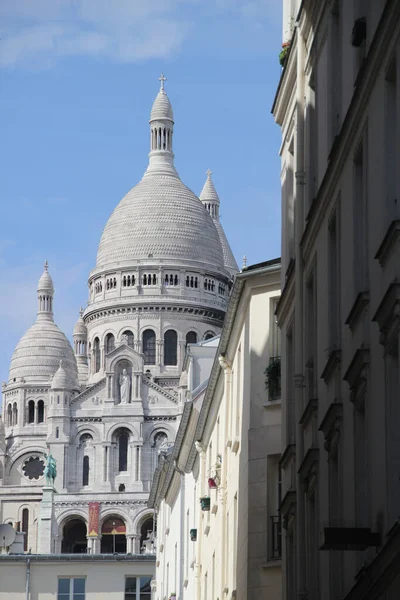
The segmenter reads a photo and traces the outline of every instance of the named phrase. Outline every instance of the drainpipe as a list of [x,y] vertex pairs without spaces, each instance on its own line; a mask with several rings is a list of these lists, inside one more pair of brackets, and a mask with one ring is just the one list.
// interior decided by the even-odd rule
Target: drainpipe
[[[174,469],[180,474],[181,478],[181,498],[180,507],[181,511],[180,520],[181,524],[180,529],[180,563],[179,590],[179,600],[183,600],[183,589],[185,562],[184,550],[184,546],[185,522],[186,522],[185,515],[185,473],[179,467],[176,460],[174,460]],[[188,543],[188,540],[185,541]]]
[[300,420],[304,405],[304,375],[303,340],[303,260],[300,242],[303,233],[304,221],[304,187],[305,183],[304,162],[304,69],[305,51],[303,38],[297,23],[297,78],[296,103],[297,121],[296,154],[295,174],[296,182],[295,223],[295,373],[294,377],[295,389],[296,443],[296,486],[297,490],[296,535],[297,541],[296,545],[297,573],[297,596],[299,600],[305,600],[307,596],[305,566],[305,504],[304,487],[298,472],[304,455],[304,447],[303,430]]
[[[224,594],[228,587],[228,581],[225,580],[226,572],[226,563],[227,559],[226,552],[226,511],[227,489],[227,473],[228,453],[230,450],[225,444],[222,451],[221,480],[219,494],[222,512],[221,524],[220,547],[221,575],[221,595]],[[224,372],[224,388],[225,404],[226,408],[225,412],[224,433],[223,441],[228,441],[230,417],[231,418],[230,412],[232,409],[231,396],[231,376],[232,372],[230,363],[225,356],[220,355],[218,359],[220,365]]]
[[[197,529],[198,531],[196,561],[196,600],[201,600],[202,597],[201,592],[201,563],[202,557],[203,535],[202,510],[199,510],[198,522]],[[205,466],[205,449],[199,441],[195,441],[195,448],[199,455],[200,464],[198,481],[200,481],[200,497],[203,496],[204,490]]]
[[30,594],[30,558],[27,559],[26,568],[26,600],[29,600]]

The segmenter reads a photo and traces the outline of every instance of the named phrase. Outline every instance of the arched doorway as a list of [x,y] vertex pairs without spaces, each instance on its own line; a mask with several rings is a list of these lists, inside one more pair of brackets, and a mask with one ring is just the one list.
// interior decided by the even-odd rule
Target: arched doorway
[[113,516],[106,519],[102,525],[101,534],[101,553],[108,554],[116,553],[125,554],[127,546],[126,541],[126,527],[124,521],[119,517]]
[[81,518],[73,518],[66,523],[63,528],[63,535],[61,551],[64,554],[87,553],[87,529],[86,524]]

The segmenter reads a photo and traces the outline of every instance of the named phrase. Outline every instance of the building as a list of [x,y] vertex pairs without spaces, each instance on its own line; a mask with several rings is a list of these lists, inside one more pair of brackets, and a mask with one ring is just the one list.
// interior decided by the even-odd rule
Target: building
[[[159,451],[173,443],[183,408],[178,393],[179,381],[187,344],[212,338],[221,331],[233,277],[237,266],[219,220],[219,200],[209,172],[200,199],[182,183],[174,166],[173,141],[174,118],[170,101],[164,89],[165,77],[161,76],[161,86],[151,110],[149,165],[141,180],[117,205],[105,226],[99,245],[96,265],[88,277],[89,299],[73,331],[73,348],[53,320],[54,287],[47,263],[38,285],[38,319],[21,339],[12,356],[8,382],[3,384],[3,421],[0,427],[0,522],[20,522],[25,535],[25,550],[41,554],[78,553],[138,553],[152,551],[153,513],[146,505]],[[57,479],[45,481],[45,463],[56,460]]]
[[[186,400],[175,443],[161,458],[154,477],[149,502],[157,515],[157,544],[154,600],[163,600],[176,596],[177,600],[204,600],[208,598],[246,598],[267,597],[271,600],[281,599],[280,522],[279,516],[280,490],[279,465],[281,446],[280,373],[280,351],[278,331],[274,314],[280,292],[280,259],[250,266],[237,275],[232,291],[224,324],[213,364],[199,368],[199,348],[191,345],[181,382],[187,385]],[[269,383],[266,391],[266,377]]]
[[283,289],[277,312],[282,338],[282,403],[283,435],[281,516],[283,520],[285,599],[329,600],[395,599],[400,597],[399,458],[398,412],[399,382],[399,208],[400,4],[397,0],[300,2],[285,0],[283,69],[273,107],[274,116],[282,131],[282,265]]
[[133,558],[128,555],[103,555],[83,554],[61,555],[14,555],[0,554],[0,600],[37,600],[41,599],[74,600],[96,600],[105,597],[115,600],[151,600],[151,578],[154,568],[154,557],[150,555],[138,555]]

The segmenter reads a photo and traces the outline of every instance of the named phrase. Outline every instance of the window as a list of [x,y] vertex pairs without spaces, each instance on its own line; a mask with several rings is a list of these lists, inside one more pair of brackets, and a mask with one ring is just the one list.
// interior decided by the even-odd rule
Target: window
[[37,422],[39,423],[43,423],[44,421],[44,402],[43,400],[39,400],[38,403],[38,413]]
[[399,117],[397,112],[396,99],[398,92],[398,86],[396,73],[397,69],[396,56],[394,56],[386,73],[385,82],[385,114],[384,118],[385,124],[385,152],[384,163],[385,167],[386,203],[388,219],[390,222],[398,217],[398,209],[399,199],[397,193],[397,176],[398,172],[397,165],[397,150],[396,152],[398,131],[399,127],[398,122]]
[[106,354],[110,353],[113,349],[114,351],[115,343],[115,339],[113,334],[112,333],[108,333],[110,334],[107,334],[105,342],[105,350]]
[[329,343],[330,351],[336,350],[339,346],[340,320],[339,314],[340,302],[340,257],[338,227],[339,226],[337,213],[336,209],[329,223],[328,242],[329,246],[328,253],[328,313],[329,335]]
[[148,364],[153,365],[156,363],[156,337],[154,331],[150,330],[146,330],[143,334],[143,353],[145,357],[144,364]]
[[196,344],[197,342],[197,333],[193,331],[189,332],[188,332],[186,336],[186,344]]
[[125,336],[126,336],[127,344],[132,347],[134,346],[134,334],[129,330],[125,330],[122,335]]
[[22,530],[25,534],[24,539],[24,551],[26,552],[28,549],[28,539],[29,519],[29,510],[25,507],[22,512]]
[[17,425],[18,421],[18,411],[17,404],[15,401],[13,405],[12,423],[13,425]]
[[93,344],[94,362],[94,372],[96,373],[100,371],[100,342],[98,338],[96,337]]
[[[7,426],[11,427],[12,425],[12,406],[10,403],[7,408]],[[31,401],[33,404],[34,405],[33,401]]]
[[366,186],[366,163],[364,149],[366,135],[364,136],[358,148],[354,157],[353,170],[353,271],[354,275],[353,279],[355,286],[355,295],[367,289],[368,289],[368,247],[367,224],[367,209]]
[[316,397],[316,343],[316,325],[317,321],[315,295],[314,274],[313,272],[307,280],[306,295],[306,378],[306,385],[307,401]]
[[211,331],[207,331],[209,332],[206,332],[204,336],[204,340],[208,340],[213,338],[214,336],[215,338],[215,333]]
[[[28,403],[28,423],[34,423],[35,415],[35,404],[33,400],[30,400]],[[11,408],[11,405],[9,405],[9,408]]]
[[133,577],[125,577],[125,600],[146,600],[151,598],[151,576]]
[[119,466],[118,470],[121,472],[127,471],[128,443],[129,439],[129,434],[126,430],[122,430],[118,437],[118,454]]
[[177,366],[177,335],[176,331],[172,330],[168,330],[164,335],[164,365]]
[[85,578],[58,578],[58,591],[57,600],[85,600]]
[[89,484],[89,456],[84,456],[83,459],[83,468],[82,485],[84,486],[88,486]]
[[60,438],[59,437],[59,427],[56,427],[55,434],[56,439]]

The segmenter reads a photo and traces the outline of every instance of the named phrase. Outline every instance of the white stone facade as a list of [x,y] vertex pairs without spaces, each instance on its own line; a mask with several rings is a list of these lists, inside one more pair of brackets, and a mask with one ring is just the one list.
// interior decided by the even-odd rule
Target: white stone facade
[[282,335],[282,416],[283,420],[282,505],[284,544],[285,599],[390,600],[400,597],[399,460],[399,275],[399,213],[400,181],[399,160],[400,70],[400,5],[398,1],[347,2],[338,0],[319,2],[309,0],[297,3],[296,22],[292,23],[290,48],[272,111],[282,130],[282,186],[283,216],[282,255],[283,290],[277,313]]
[[[236,266],[224,233],[199,199],[181,182],[174,166],[172,148],[173,122],[172,108],[162,86],[153,106],[150,122],[151,142],[148,168],[141,182],[130,191],[114,210],[104,230],[99,247],[96,266],[89,276],[89,299],[86,309],[82,310],[73,332],[73,348],[53,320],[54,287],[47,265],[38,285],[38,316],[36,322],[21,339],[12,357],[9,381],[3,384],[3,419],[0,424],[0,523],[19,521],[27,534],[26,550],[43,553],[76,552],[110,552],[113,544],[111,529],[117,531],[117,552],[139,553],[152,527],[152,511],[147,508],[147,499],[160,450],[173,443],[182,411],[179,382],[186,345],[214,337],[221,329]],[[57,472],[54,489],[51,484],[45,487],[44,464],[49,454],[56,460]]]
[[[157,549],[154,599],[161,600],[168,598],[175,592],[177,600],[203,600],[207,598],[266,598],[277,600],[281,598],[280,530],[279,509],[279,465],[281,445],[281,422],[279,374],[267,392],[265,368],[279,359],[280,347],[274,313],[280,294],[280,259],[250,267],[236,278],[219,344],[211,370],[205,373],[204,362],[201,376],[193,380],[190,373],[199,371],[202,358],[195,354],[197,347],[190,350],[191,360],[186,362],[187,377],[180,382],[187,385],[187,397],[175,444],[162,458],[154,477],[149,503],[157,512]],[[202,510],[200,499],[210,509]]]

